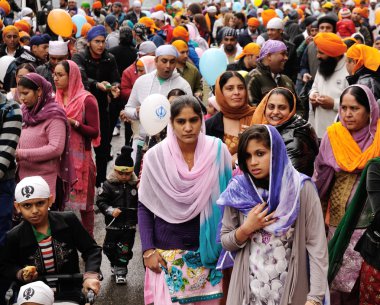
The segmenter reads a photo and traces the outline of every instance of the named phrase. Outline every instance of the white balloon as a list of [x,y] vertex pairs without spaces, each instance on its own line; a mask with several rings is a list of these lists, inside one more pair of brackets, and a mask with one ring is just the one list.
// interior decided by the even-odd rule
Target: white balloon
[[165,128],[169,122],[170,118],[170,104],[167,98],[159,93],[150,95],[142,102],[139,113],[140,122],[142,126],[148,135],[152,136],[157,134]]
[[3,84],[5,76],[8,68],[11,63],[16,59],[12,56],[5,55],[0,58],[0,80]]

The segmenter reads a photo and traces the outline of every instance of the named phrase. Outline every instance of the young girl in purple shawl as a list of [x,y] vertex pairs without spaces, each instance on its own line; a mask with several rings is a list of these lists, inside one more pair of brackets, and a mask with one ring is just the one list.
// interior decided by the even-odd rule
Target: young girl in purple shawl
[[225,268],[234,264],[227,299],[227,305],[283,305],[287,304],[300,305],[311,305],[322,304],[327,287],[327,274],[328,262],[327,247],[322,212],[317,192],[310,178],[296,171],[287,155],[285,145],[276,128],[268,125],[254,125],[245,131],[241,136],[238,147],[238,156],[239,166],[244,174],[235,176],[217,201],[223,212],[222,225],[220,235],[223,248],[234,253],[223,251],[219,261],[221,267]]
[[216,233],[221,214],[215,202],[225,188],[231,176],[231,157],[226,146],[219,139],[205,135],[204,122],[200,105],[194,97],[180,96],[175,99],[171,106],[171,122],[168,126],[166,139],[162,141],[149,150],[144,157],[144,164],[139,191],[138,219],[144,262],[146,270],[144,293],[145,304],[165,305],[181,303],[219,304],[222,296],[221,272],[215,269],[221,249],[221,245],[216,243]]
[[[68,143],[69,133],[69,128],[65,112],[58,104],[55,100],[55,96],[52,90],[52,86],[42,77],[35,73],[29,73],[21,78],[18,84],[18,88],[19,100],[22,104],[23,124],[22,130],[16,153],[16,158],[18,166],[18,177],[20,180],[26,177],[38,175],[43,177],[49,185],[56,208],[62,208],[63,197],[69,195],[69,188],[72,184],[73,178],[72,171],[70,167],[69,147]],[[61,182],[60,187],[56,188],[58,176]],[[61,194],[60,198],[56,200],[57,194]],[[56,189],[60,190],[60,193],[56,194]]]

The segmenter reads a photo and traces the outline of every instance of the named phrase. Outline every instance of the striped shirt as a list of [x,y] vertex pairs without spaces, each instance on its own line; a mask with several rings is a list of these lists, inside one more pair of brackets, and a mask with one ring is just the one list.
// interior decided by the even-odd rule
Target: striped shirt
[[55,265],[53,252],[52,243],[52,237],[50,236],[38,242],[41,252],[46,272],[49,273],[55,272]]
[[20,107],[16,102],[12,101],[8,101],[4,95],[0,93],[0,180],[6,180],[14,178],[15,172],[15,153],[18,143],[21,132],[22,124],[22,115]]

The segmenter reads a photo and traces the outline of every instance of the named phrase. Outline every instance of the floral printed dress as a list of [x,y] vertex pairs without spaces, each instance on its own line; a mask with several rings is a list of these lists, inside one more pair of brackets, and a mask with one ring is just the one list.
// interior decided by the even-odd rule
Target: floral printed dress
[[261,230],[253,234],[251,242],[250,255],[250,287],[251,293],[249,305],[275,305],[280,304],[280,300],[283,293],[285,282],[287,276],[288,264],[291,252],[294,234],[294,227],[291,227],[286,234],[280,237],[277,237],[263,230]]

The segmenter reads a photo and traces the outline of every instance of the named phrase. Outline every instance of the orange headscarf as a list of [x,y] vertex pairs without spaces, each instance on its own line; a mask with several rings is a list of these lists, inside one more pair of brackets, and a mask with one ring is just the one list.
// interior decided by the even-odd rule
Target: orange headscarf
[[187,41],[188,43],[189,39],[189,32],[182,26],[178,26],[174,28],[173,33],[173,38],[181,38]]
[[91,17],[86,15],[85,17],[87,22],[88,23],[92,26],[95,26],[96,24],[94,18]]
[[138,23],[142,23],[143,24],[148,28],[150,29],[151,33],[153,33],[157,30],[159,30],[159,29],[155,24],[153,20],[154,19],[152,19],[148,17],[143,17],[139,19]]
[[263,23],[263,24],[266,28],[267,23],[273,18],[278,16],[275,10],[271,9],[266,9],[268,10],[264,10],[261,14],[262,19]]
[[270,96],[274,90],[279,89],[283,89],[288,91],[292,94],[293,98],[293,108],[290,112],[288,116],[279,122],[279,124],[282,124],[286,122],[294,116],[296,112],[296,98],[292,92],[288,89],[283,87],[276,87],[266,94],[257,107],[254,114],[250,125],[257,124],[268,124],[268,122],[265,116],[265,112],[268,102]]
[[[227,102],[223,94],[219,84],[220,80],[220,75],[216,81],[215,88],[215,92],[216,100],[221,110],[220,110],[224,117],[235,120],[240,120],[240,125],[249,125],[251,121],[253,113],[255,112],[256,107],[253,107],[248,104],[248,94],[246,94],[246,102],[241,108],[237,109],[230,106]],[[232,72],[231,70],[227,72]]]
[[30,25],[26,20],[19,20],[14,23],[14,26],[20,30],[18,31],[23,31],[29,33],[30,33],[31,26]]
[[252,17],[248,19],[248,26],[252,26],[259,27],[260,25],[260,23],[258,19],[254,17]]
[[87,37],[88,30],[89,31],[92,27],[93,26],[89,23],[86,23],[82,26],[81,33],[81,37]]
[[0,3],[0,9],[1,7],[4,11],[6,16],[10,13],[11,9],[9,3],[5,0],[1,0]]
[[357,62],[353,70],[354,73],[360,68],[363,66],[370,70],[375,71],[377,71],[380,65],[380,59],[379,52],[377,49],[361,44],[355,44],[350,48],[348,49],[347,54],[346,53],[347,58],[351,58],[357,61]]
[[347,50],[347,46],[339,36],[333,33],[319,33],[314,37],[314,41],[319,51],[331,57],[337,57],[343,55]]

